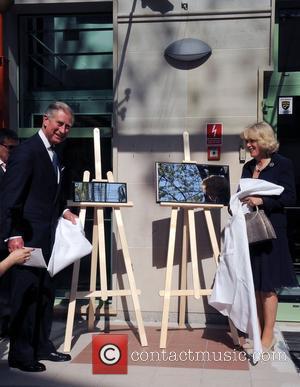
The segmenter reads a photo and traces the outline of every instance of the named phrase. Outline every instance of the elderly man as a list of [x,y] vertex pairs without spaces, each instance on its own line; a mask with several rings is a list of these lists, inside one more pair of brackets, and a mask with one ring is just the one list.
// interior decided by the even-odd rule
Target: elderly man
[[[50,104],[43,117],[43,122],[41,130],[17,147],[9,159],[0,194],[1,212],[1,225],[3,236],[7,241],[8,248],[10,252],[24,246],[28,247],[41,248],[47,264],[50,257],[58,218],[62,213],[64,217],[74,223],[76,216],[67,209],[63,212],[63,205],[61,201],[61,184],[63,173],[54,147],[65,140],[73,124],[73,113],[70,107],[61,101]],[[52,324],[53,307],[55,295],[55,288],[53,280],[45,269],[19,265],[12,268],[10,347],[8,359],[9,366],[23,371],[32,372],[44,371],[47,367],[38,360],[67,361],[71,359],[70,355],[57,352],[49,338]]]

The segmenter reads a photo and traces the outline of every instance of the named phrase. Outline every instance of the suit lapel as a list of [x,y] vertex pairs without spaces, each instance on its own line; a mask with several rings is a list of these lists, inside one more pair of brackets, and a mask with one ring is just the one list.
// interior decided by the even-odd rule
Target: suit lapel
[[57,185],[56,186],[56,191],[54,199],[54,203],[56,202],[59,197],[60,189],[61,189],[62,175],[63,168],[60,165],[60,179],[58,184],[57,181],[57,177],[54,170],[53,165],[48,152],[42,140],[38,134],[38,132],[35,136],[35,142],[39,152],[41,158],[40,163],[44,163],[46,171],[44,172],[53,180],[53,184]]
[[3,178],[5,173],[1,167],[0,168],[0,185],[1,183],[1,182]]
[[43,142],[38,133],[35,136],[36,144],[38,148],[41,159],[41,163],[43,163],[47,171],[47,175],[57,183],[57,177],[54,170],[52,162],[47,149],[46,148]]

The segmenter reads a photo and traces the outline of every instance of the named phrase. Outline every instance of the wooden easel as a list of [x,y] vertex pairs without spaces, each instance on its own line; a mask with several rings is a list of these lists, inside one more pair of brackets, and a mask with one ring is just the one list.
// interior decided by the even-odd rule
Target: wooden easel
[[[224,205],[202,204],[187,204],[185,203],[179,204],[171,202],[164,202],[161,206],[171,207],[171,214],[169,236],[166,273],[165,289],[158,293],[164,298],[160,341],[160,348],[166,348],[168,324],[171,296],[180,296],[179,311],[179,328],[185,327],[185,317],[187,296],[194,296],[197,300],[202,296],[207,296],[212,293],[212,289],[201,289],[199,277],[195,221],[195,210],[202,209],[204,212],[215,263],[217,266],[220,252],[210,210],[213,208],[222,208]],[[183,208],[183,229],[182,254],[180,280],[180,289],[176,290],[172,290],[172,274],[174,258],[176,237],[178,211]],[[193,288],[187,290],[187,260],[190,245],[190,251],[192,268]],[[184,162],[191,162],[190,158],[189,135],[187,132],[183,132],[184,152]],[[235,346],[239,344],[238,334],[236,329],[229,319],[229,324]]]
[[[124,226],[121,211],[121,207],[133,207],[133,202],[121,203],[78,202],[69,201],[68,206],[75,206],[80,207],[79,217],[83,226],[85,222],[86,207],[94,207],[94,217],[92,243],[93,247],[91,261],[90,284],[90,290],[85,292],[78,292],[78,281],[80,265],[80,260],[74,263],[71,289],[69,303],[64,345],[64,351],[69,352],[71,348],[71,344],[76,304],[77,299],[89,298],[88,327],[89,331],[93,329],[95,318],[95,298],[100,297],[104,301],[113,296],[131,296],[136,316],[141,345],[148,346],[138,296],[142,293],[136,287],[129,250],[126,238]],[[107,289],[106,250],[105,241],[104,218],[104,208],[111,207],[115,216],[122,251],[130,289],[125,289],[111,290]],[[101,161],[100,133],[98,128],[94,128],[95,177],[95,181],[104,181],[113,182],[114,178],[111,172],[107,172],[107,180],[102,180]],[[101,290],[96,290],[97,269],[98,257],[99,257],[100,282]],[[89,181],[90,177],[90,173],[86,170],[82,181]]]

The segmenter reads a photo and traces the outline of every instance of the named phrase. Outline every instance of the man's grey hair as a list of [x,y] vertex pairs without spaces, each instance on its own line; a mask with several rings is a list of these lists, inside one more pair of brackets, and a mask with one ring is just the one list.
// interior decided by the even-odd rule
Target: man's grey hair
[[56,102],[50,104],[47,109],[45,113],[47,116],[52,118],[55,112],[61,110],[68,114],[70,114],[72,118],[72,126],[74,122],[74,113],[70,106],[65,103],[60,101],[56,101]]

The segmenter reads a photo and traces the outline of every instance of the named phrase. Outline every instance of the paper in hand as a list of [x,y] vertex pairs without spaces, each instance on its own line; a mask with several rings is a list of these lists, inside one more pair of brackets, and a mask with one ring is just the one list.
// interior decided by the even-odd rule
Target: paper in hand
[[34,249],[31,253],[29,260],[22,264],[25,266],[35,267],[42,268],[47,268],[43,255],[42,250],[43,249],[39,248],[29,247]]

